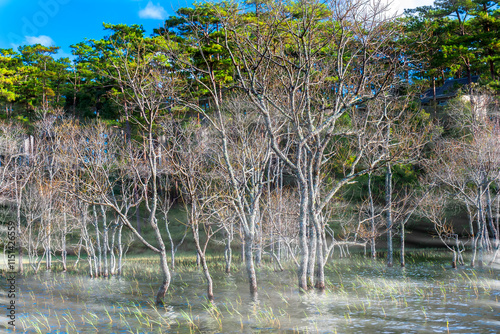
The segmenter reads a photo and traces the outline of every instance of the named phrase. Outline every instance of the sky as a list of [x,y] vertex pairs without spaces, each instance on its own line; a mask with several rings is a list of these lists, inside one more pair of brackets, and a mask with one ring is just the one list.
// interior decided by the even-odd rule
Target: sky
[[[0,48],[10,48],[17,49],[18,45],[35,44],[40,44],[48,46],[55,45],[61,47],[58,56],[72,58],[70,45],[78,43],[87,39],[101,39],[106,33],[102,27],[102,23],[123,24],[139,24],[144,26],[147,36],[156,28],[162,25],[165,19],[174,14],[178,8],[190,6],[193,1],[187,0],[175,0],[171,1],[159,0],[0,0]],[[393,0],[392,6],[394,11],[432,4],[434,0]]]

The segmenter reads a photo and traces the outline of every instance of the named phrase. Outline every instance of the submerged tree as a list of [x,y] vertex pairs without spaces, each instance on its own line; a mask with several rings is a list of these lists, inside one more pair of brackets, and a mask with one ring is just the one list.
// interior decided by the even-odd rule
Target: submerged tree
[[[324,210],[341,188],[372,167],[360,169],[359,163],[364,152],[363,136],[371,114],[363,106],[392,88],[397,79],[397,74],[401,65],[398,49],[394,47],[395,39],[401,31],[396,23],[386,15],[386,8],[380,2],[368,3],[361,1],[331,1],[326,4],[312,1],[300,1],[295,3],[267,2],[257,4],[259,10],[243,12],[242,8],[234,7],[217,11],[222,33],[211,39],[221,47],[230,59],[235,80],[234,87],[244,92],[261,115],[274,152],[292,172],[297,181],[300,200],[300,213],[298,223],[301,254],[299,273],[299,289],[304,290],[313,285],[320,289],[325,288],[324,269],[325,262],[323,236],[327,223],[324,218]],[[290,132],[290,150],[284,152],[282,142],[284,131]],[[334,164],[344,165],[341,172],[335,175]],[[312,275],[316,275],[316,284],[313,283]]]

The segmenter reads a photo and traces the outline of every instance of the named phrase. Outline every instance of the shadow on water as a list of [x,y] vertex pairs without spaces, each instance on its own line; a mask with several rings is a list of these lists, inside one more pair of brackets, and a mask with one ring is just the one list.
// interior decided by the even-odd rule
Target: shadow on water
[[157,288],[156,281],[145,277],[97,279],[58,273],[42,273],[35,276],[18,278],[18,331],[32,333],[96,333],[177,332],[272,333],[278,332],[363,333],[379,332],[391,333],[498,333],[500,329],[500,270],[496,268],[471,269],[466,267],[453,270],[443,262],[413,263],[404,268],[386,268],[383,263],[359,258],[334,260],[326,269],[328,289],[323,293],[312,291],[300,295],[296,286],[296,274],[290,271],[278,272],[263,268],[258,274],[259,294],[255,299],[249,295],[244,270],[228,275],[221,272],[213,272],[215,299],[213,304],[206,303],[204,277],[194,269],[175,273],[171,288],[168,293],[166,306],[157,308],[151,298]]

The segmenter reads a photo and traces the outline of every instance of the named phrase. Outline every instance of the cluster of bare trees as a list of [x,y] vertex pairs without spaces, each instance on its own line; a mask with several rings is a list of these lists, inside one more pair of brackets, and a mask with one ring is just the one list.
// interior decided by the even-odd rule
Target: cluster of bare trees
[[[77,191],[84,192],[92,191],[88,186],[80,187],[75,182],[75,174],[81,171],[78,158],[78,152],[96,152],[103,149],[106,138],[101,137],[99,142],[94,142],[96,138],[88,135],[87,129],[70,120],[61,121],[61,114],[57,112],[40,114],[40,119],[35,125],[34,133],[29,135],[15,124],[2,123],[1,139],[2,151],[2,204],[11,207],[17,227],[17,244],[19,248],[18,267],[20,272],[24,272],[23,261],[26,252],[31,267],[36,273],[44,261],[47,269],[51,269],[54,254],[59,254],[63,270],[67,270],[68,243],[72,245],[72,250],[79,255],[82,250],[87,254],[90,276],[106,276],[121,272],[123,249],[121,241],[122,225],[118,219],[110,219],[105,207],[96,205],[92,202],[79,200],[82,196],[73,196]],[[109,130],[102,127],[96,130],[103,136]],[[77,242],[67,240],[69,235],[78,235]],[[78,137],[82,141],[78,147],[75,142]],[[86,154],[88,159],[93,159],[91,154]],[[79,257],[74,266],[79,263]]]
[[[480,89],[472,89],[468,94],[450,103],[448,107],[451,126],[458,134],[456,137],[439,140],[435,144],[433,160],[429,164],[429,173],[428,177],[434,185],[434,189],[422,207],[422,213],[433,222],[438,236],[453,253],[453,265],[464,262],[461,253],[465,250],[464,243],[468,243],[473,251],[471,266],[475,265],[477,256],[479,265],[483,265],[485,252],[495,251],[495,257],[499,244],[499,222],[500,153],[499,110],[498,101],[490,92]],[[451,205],[457,205],[465,207],[469,220],[469,239],[464,241],[458,237],[460,233],[450,220],[446,220],[446,210]]]
[[[405,225],[416,212],[433,222],[438,236],[458,255],[464,250],[461,241],[441,218],[449,200],[462,201],[470,214],[473,251],[498,250],[498,220],[494,215],[494,201],[500,201],[497,190],[500,166],[498,127],[481,111],[470,111],[479,105],[478,100],[460,104],[456,118],[471,129],[462,129],[465,137],[451,140],[437,139],[424,113],[416,112],[403,79],[407,60],[394,42],[402,32],[396,20],[387,16],[385,7],[379,2],[347,0],[327,2],[303,1],[292,4],[277,2],[255,2],[253,11],[247,12],[235,4],[218,4],[208,7],[213,20],[208,25],[199,18],[208,9],[204,5],[185,15],[183,25],[189,35],[181,40],[177,33],[165,29],[160,36],[145,38],[116,34],[104,44],[93,45],[108,63],[97,72],[116,83],[113,98],[122,111],[126,126],[121,130],[98,121],[83,122],[44,110],[31,137],[14,124],[4,124],[0,130],[1,150],[0,193],[4,202],[15,208],[21,269],[23,252],[27,252],[30,264],[36,272],[44,260],[50,270],[53,254],[60,254],[64,270],[67,266],[68,235],[72,235],[71,249],[78,253],[85,251],[91,277],[120,275],[128,240],[124,240],[123,227],[158,256],[163,279],[155,299],[160,304],[171,282],[171,270],[175,269],[175,253],[189,232],[206,280],[208,300],[213,300],[213,284],[206,256],[209,246],[223,243],[226,273],[231,271],[233,242],[238,239],[252,295],[258,292],[256,268],[267,254],[281,271],[285,259],[297,266],[299,290],[325,289],[325,266],[336,244],[344,255],[351,244],[370,245],[372,257],[376,258],[376,240],[386,233],[388,267],[393,265],[393,237],[399,232],[401,263],[404,267]],[[394,166],[423,164],[422,154],[430,154],[429,140],[435,149],[426,175],[431,182],[416,186],[394,184]],[[172,240],[169,212],[174,205],[184,206],[186,232],[181,240]],[[367,176],[366,201],[358,206],[346,202],[341,193],[349,185],[357,182]],[[383,200],[375,199],[373,177],[384,177]],[[138,210],[145,211],[147,226],[135,221]],[[145,237],[145,231],[154,231],[154,241]],[[435,197],[447,193],[446,200]],[[178,117],[182,113],[198,116]]]

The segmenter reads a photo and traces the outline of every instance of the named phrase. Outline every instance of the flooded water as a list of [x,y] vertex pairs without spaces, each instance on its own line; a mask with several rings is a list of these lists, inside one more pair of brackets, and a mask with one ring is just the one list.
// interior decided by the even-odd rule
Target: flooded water
[[203,276],[195,269],[182,271],[174,274],[172,286],[166,299],[167,306],[156,308],[152,302],[152,297],[157,288],[157,277],[144,271],[127,278],[95,279],[59,273],[43,273],[34,277],[18,278],[17,287],[20,293],[17,298],[17,331],[31,333],[185,333],[194,332],[217,333],[274,333],[278,332],[367,333],[500,333],[500,269],[496,267],[451,269],[447,262],[437,261],[408,264],[407,268],[386,268],[383,263],[362,259],[333,260],[327,269],[328,290],[322,294],[315,292],[299,294],[296,287],[296,274],[290,271],[275,272],[270,269],[261,269],[259,273],[259,294],[257,299],[250,298],[244,272],[240,271],[230,275],[214,272],[215,303],[212,307],[206,302]]

